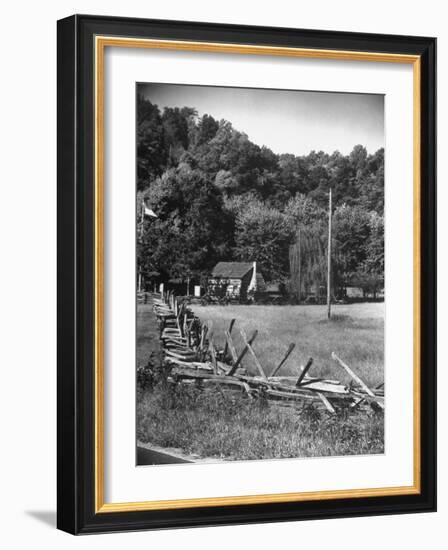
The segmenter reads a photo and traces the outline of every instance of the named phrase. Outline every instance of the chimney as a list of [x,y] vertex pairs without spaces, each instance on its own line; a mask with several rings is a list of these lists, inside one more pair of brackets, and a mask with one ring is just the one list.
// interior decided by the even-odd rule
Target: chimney
[[249,290],[253,290],[256,291],[257,289],[256,269],[256,263],[254,260],[253,265],[253,272],[251,281],[249,286]]

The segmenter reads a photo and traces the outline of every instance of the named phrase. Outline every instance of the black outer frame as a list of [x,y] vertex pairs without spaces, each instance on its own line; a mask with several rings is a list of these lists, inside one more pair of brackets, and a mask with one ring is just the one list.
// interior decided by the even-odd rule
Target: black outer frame
[[[58,109],[58,248],[58,388],[57,410],[58,456],[57,525],[59,529],[75,534],[151,529],[347,517],[436,511],[436,171],[436,38],[307,30],[79,15],[75,15],[58,21]],[[421,491],[419,495],[355,498],[306,502],[240,505],[153,511],[94,513],[94,187],[94,35],[183,40],[406,54],[421,56],[421,360]]]

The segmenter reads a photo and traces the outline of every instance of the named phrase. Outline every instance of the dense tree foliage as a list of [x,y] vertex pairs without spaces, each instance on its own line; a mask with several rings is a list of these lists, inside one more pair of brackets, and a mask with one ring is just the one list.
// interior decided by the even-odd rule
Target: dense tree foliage
[[240,209],[236,217],[235,240],[235,254],[237,258],[247,262],[255,259],[260,264],[264,277],[269,281],[287,277],[289,268],[288,257],[285,253],[290,245],[294,232],[285,215],[277,209],[269,207],[257,200],[249,203]]
[[[370,291],[380,288],[383,283],[384,257],[384,149],[371,154],[361,145],[355,145],[349,156],[337,152],[311,151],[308,155],[276,154],[264,146],[258,146],[226,120],[216,120],[208,114],[199,117],[196,111],[190,107],[161,109],[140,95],[137,103],[137,185],[140,204],[143,199],[157,213],[158,219],[145,220],[139,230],[138,258],[142,273],[148,278],[200,278],[208,274],[218,260],[257,261],[266,280],[284,282],[293,289],[295,277],[299,276],[301,289],[294,291],[300,293],[325,281],[329,189],[333,189],[334,249],[334,281],[337,286],[353,282]],[[295,274],[299,264],[300,274]]]
[[155,180],[149,191],[151,205],[159,217],[155,221],[146,222],[139,246],[139,258],[141,258],[143,273],[157,272],[165,278],[170,277],[184,279],[188,277],[198,278],[222,258],[232,253],[234,226],[232,215],[224,209],[224,202],[218,190],[202,171],[192,168],[187,164],[182,163],[176,168],[167,169],[162,176]]

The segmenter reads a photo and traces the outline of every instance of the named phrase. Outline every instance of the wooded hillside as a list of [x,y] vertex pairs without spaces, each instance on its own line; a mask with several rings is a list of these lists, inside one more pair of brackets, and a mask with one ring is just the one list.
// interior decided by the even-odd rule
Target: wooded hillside
[[[334,259],[333,279],[335,288],[349,282],[370,291],[383,285],[384,259],[384,149],[369,154],[363,145],[355,145],[349,155],[311,151],[308,155],[276,154],[268,148],[251,142],[246,134],[234,128],[229,121],[215,119],[207,114],[200,117],[192,107],[160,109],[139,94],[137,102],[137,210],[139,214],[143,199],[154,211],[159,218],[145,219],[138,243],[138,262],[146,281],[190,278],[199,280],[207,276],[214,265],[221,260],[257,261],[266,281],[283,282],[290,293],[298,295],[295,270],[300,256],[301,292],[325,281],[327,238],[327,206],[329,188],[333,189]],[[272,128],[272,132],[281,132],[282,128]]]

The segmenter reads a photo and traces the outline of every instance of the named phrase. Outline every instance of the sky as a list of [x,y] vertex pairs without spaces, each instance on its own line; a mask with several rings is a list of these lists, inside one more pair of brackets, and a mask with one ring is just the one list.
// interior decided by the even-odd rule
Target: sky
[[247,134],[249,139],[260,146],[265,145],[277,153],[291,153],[303,156],[313,150],[332,153],[336,150],[346,155],[358,144],[364,145],[370,154],[384,146],[384,96],[375,94],[354,94],[330,92],[275,90],[187,85],[140,83],[137,90],[161,109],[165,107],[182,107],[186,106],[195,108],[200,116],[207,114],[218,120],[225,119],[232,123],[234,128]]

